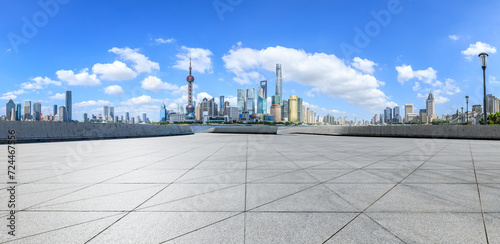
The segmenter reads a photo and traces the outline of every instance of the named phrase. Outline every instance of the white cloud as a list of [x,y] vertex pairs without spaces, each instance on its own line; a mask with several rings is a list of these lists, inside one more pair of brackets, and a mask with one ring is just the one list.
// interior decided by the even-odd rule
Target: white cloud
[[166,82],[163,82],[158,78],[154,76],[148,76],[148,77],[144,79],[141,83],[142,88],[146,90],[150,90],[156,92],[162,89],[169,90],[173,90],[178,89],[180,88],[176,85],[170,84]]
[[460,37],[456,35],[449,35],[448,37],[453,40],[455,40],[455,41],[460,39]]
[[129,99],[127,101],[119,103],[121,104],[119,105],[127,106],[146,105],[152,105],[155,103],[159,103],[163,102],[159,99],[153,99],[149,96],[147,95],[143,95],[138,97]]
[[496,53],[496,48],[486,43],[478,42],[474,43],[476,44],[470,44],[468,48],[465,50],[460,52],[465,56],[466,59],[470,61],[473,57],[477,57],[480,53],[485,52],[489,54],[493,54]]
[[144,55],[139,53],[139,49],[132,49],[127,47],[123,48],[121,48],[114,47],[108,51],[119,55],[124,60],[133,62],[134,64],[133,66],[135,70],[139,73],[150,73],[155,70],[159,70],[160,68],[159,63],[151,61],[149,58]]
[[375,70],[374,67],[374,66],[378,66],[378,64],[370,60],[366,59],[362,59],[358,57],[356,57],[353,59],[352,66],[354,67],[360,71],[364,72],[366,74],[373,74]]
[[430,67],[425,70],[421,70],[413,71],[410,65],[405,65],[401,66],[397,66],[396,69],[398,72],[398,82],[404,85],[405,82],[414,79],[424,82],[422,84],[416,80],[412,89],[417,93],[417,97],[422,98],[427,98],[429,92],[433,91],[434,98],[436,103],[444,103],[450,100],[447,96],[456,94],[461,92],[461,90],[453,79],[446,79],[444,83],[438,80],[437,79],[437,71]]
[[52,80],[51,79],[47,77],[43,78],[39,76],[31,79],[32,82],[26,82],[21,84],[21,88],[24,89],[30,90],[43,89],[49,85],[61,86],[62,84],[61,82]]
[[101,85],[100,81],[95,74],[89,75],[88,70],[87,68],[84,69],[79,72],[81,73],[76,74],[71,70],[60,70],[56,72],[56,74],[61,81],[66,82],[70,85],[77,86],[79,85],[84,86],[90,86]]
[[109,101],[101,100],[96,101],[92,100],[88,100],[90,101],[84,101],[79,103],[75,103],[73,104],[73,108],[77,109],[79,108],[83,108],[99,106],[113,106],[113,103]]
[[11,52],[12,51],[9,47],[6,51],[7,52]]
[[66,94],[64,93],[57,93],[54,95],[49,97],[50,99],[59,100],[65,100]]
[[329,109],[323,108],[317,105],[309,104],[309,103],[304,101],[303,104],[303,105],[306,109],[309,108],[313,111],[317,113],[317,115],[322,114],[324,115],[329,114],[346,114],[346,112],[337,110],[335,109]]
[[98,63],[94,65],[92,69],[93,73],[98,74],[100,74],[99,78],[102,80],[118,81],[129,80],[133,79],[137,77],[137,73],[135,72],[124,63],[119,61],[116,61],[110,64],[104,64]]
[[8,92],[3,94],[3,95],[0,99],[1,100],[17,99],[17,95],[19,95],[25,93],[25,91],[21,89],[20,90]]
[[393,104],[379,88],[383,84],[373,76],[362,73],[350,67],[342,60],[332,54],[318,53],[307,53],[303,50],[282,47],[280,46],[258,50],[249,48],[244,48],[238,45],[233,47],[222,59],[225,63],[225,68],[237,76],[232,80],[240,84],[250,84],[264,77],[258,71],[275,72],[276,63],[282,64],[284,82],[294,81],[304,85],[313,86],[313,90],[335,98],[339,97],[344,99],[349,103],[372,109],[382,108]]
[[489,79],[489,83],[496,84],[500,84],[500,81],[496,80],[496,77],[494,76],[490,76]]
[[411,66],[412,65],[403,65],[401,66],[397,66],[396,69],[398,71],[398,75],[397,79],[399,83],[404,84],[404,81],[405,82],[414,78],[416,78],[421,81],[425,83],[431,84],[437,77],[437,71],[430,67],[428,69],[424,70],[418,70],[414,71]]
[[105,88],[104,87],[104,91],[106,94],[115,95],[120,95],[124,93],[124,92],[121,86],[117,85],[111,85],[113,86],[109,86]]
[[188,71],[189,69],[190,55],[192,60],[192,65],[193,71],[200,72],[198,73],[212,72],[212,62],[211,57],[213,54],[209,49],[195,48],[190,48],[183,46],[181,46],[182,52],[176,55],[177,59],[176,64],[172,67],[174,68]]
[[168,39],[156,38],[155,41],[157,44],[161,44],[172,43],[176,40],[173,38]]

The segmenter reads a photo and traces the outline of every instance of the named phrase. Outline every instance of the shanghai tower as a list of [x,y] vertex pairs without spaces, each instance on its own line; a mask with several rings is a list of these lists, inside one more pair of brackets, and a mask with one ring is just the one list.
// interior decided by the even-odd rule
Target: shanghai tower
[[279,96],[279,99],[278,99],[280,102],[282,98],[283,100],[282,91],[282,75],[281,64],[276,64],[276,93],[275,95]]

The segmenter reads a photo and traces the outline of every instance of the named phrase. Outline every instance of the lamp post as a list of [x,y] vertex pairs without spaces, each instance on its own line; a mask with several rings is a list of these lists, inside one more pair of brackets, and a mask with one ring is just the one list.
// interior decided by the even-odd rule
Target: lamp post
[[467,115],[466,114],[467,118],[466,116],[467,120],[467,125],[468,123],[468,104],[469,96],[464,97],[466,98],[466,104],[467,108],[466,109],[466,113]]
[[480,59],[481,66],[483,70],[483,76],[484,94],[484,100],[483,98],[484,106],[484,125],[487,125],[486,100],[486,89],[485,74],[485,70],[487,66],[487,60],[488,54],[483,52],[484,53],[480,53],[478,56]]

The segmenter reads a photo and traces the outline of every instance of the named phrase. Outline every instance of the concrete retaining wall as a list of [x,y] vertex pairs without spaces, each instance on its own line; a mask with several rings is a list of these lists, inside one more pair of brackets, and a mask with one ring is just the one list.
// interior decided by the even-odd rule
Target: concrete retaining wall
[[232,133],[253,134],[277,134],[278,130],[278,127],[274,126],[229,126],[225,127],[218,127],[212,128],[206,131],[206,132],[215,133]]
[[158,125],[126,124],[111,124],[89,123],[47,122],[25,121],[0,121],[0,143],[6,143],[8,136],[8,130],[15,129],[17,142],[55,141],[64,140],[99,139],[139,137],[167,136],[176,135],[183,135],[194,134],[191,126]]
[[438,138],[461,139],[500,139],[500,126],[491,125],[487,126],[481,125],[470,125],[466,126],[462,125],[413,125],[411,126],[316,126],[304,127],[300,126],[289,128],[284,128],[279,130],[278,134],[310,134],[327,135],[350,136],[364,136],[387,137],[398,137],[421,138]]

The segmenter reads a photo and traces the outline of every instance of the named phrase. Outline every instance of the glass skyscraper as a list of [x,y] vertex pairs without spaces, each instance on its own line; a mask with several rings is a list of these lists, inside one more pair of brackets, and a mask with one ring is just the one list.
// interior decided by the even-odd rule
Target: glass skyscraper
[[245,92],[243,89],[238,89],[237,92],[237,101],[238,113],[241,114],[245,109],[245,103],[246,99]]
[[298,115],[298,122],[301,123],[304,121],[303,104],[303,99],[299,97],[297,99]]
[[263,94],[262,94],[264,99],[267,99],[267,80],[263,80],[261,81],[260,82],[260,87],[262,88]]
[[166,107],[164,103],[163,102],[161,107],[160,114],[160,121],[166,121],[167,115]]
[[71,91],[66,91],[65,104],[67,115],[67,121],[72,121],[72,95]]
[[103,106],[103,120],[107,122],[109,119],[109,107],[107,106]]
[[11,98],[7,103],[6,106],[6,120],[11,120],[12,116],[12,115],[13,109],[15,113],[15,104]]
[[283,100],[282,103],[281,108],[282,120],[286,122],[288,121],[289,111],[288,101],[287,100]]
[[220,96],[219,112],[219,116],[224,116],[224,96]]
[[249,88],[248,90],[247,88],[246,111],[247,111],[251,114],[255,113],[255,89],[253,88]]
[[114,112],[114,107],[110,107],[109,110],[110,120],[113,120],[111,121],[116,122],[114,119],[115,119]]
[[18,103],[16,106],[16,120],[19,121],[22,119],[22,110],[21,112],[22,108],[21,103]]
[[283,98],[282,89],[282,75],[281,64],[276,64],[276,91],[275,95],[277,95],[281,98]]
[[40,116],[41,118],[41,103],[39,102],[35,102],[37,103],[33,103],[33,116],[35,121],[39,121],[41,120]]
[[25,101],[24,106],[24,117],[25,121],[27,118],[28,120],[31,119],[31,101]]

